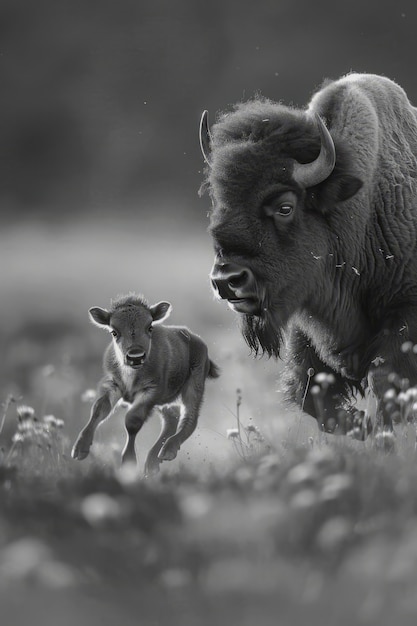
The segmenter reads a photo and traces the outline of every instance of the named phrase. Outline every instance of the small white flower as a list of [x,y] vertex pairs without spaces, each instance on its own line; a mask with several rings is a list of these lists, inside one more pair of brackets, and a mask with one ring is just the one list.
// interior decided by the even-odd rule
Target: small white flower
[[62,428],[64,425],[64,421],[52,415],[48,415],[44,416],[43,421],[46,425],[51,426],[55,428]]
[[102,524],[104,522],[118,519],[121,514],[121,506],[117,500],[105,493],[94,493],[85,497],[81,503],[81,511],[86,520],[93,526]]
[[320,496],[320,498],[325,501],[328,501],[336,499],[352,487],[352,478],[347,474],[341,473],[337,473],[339,474],[334,474],[327,477],[324,480]]
[[341,516],[337,516],[326,521],[318,533],[316,541],[320,548],[326,551],[331,551],[337,549],[344,544],[352,535],[352,525],[351,521]]
[[379,356],[377,356],[371,363],[376,366],[378,366],[384,363],[385,361],[385,359]]
[[87,403],[91,403],[95,400],[96,396],[96,391],[93,389],[86,389],[81,396],[81,398],[82,402]]
[[301,463],[297,465],[290,470],[287,475],[287,482],[291,484],[296,485],[304,483],[307,481],[315,480],[314,479],[316,475],[316,470],[311,464],[306,462],[307,463]]
[[212,504],[211,499],[204,495],[197,493],[189,494],[184,496],[181,501],[181,507],[185,515],[190,518],[200,518],[206,515],[210,511]]
[[317,495],[312,489],[303,489],[296,493],[291,499],[290,504],[293,508],[300,509],[307,509],[312,507],[316,505],[318,500]]
[[239,437],[239,431],[237,428],[233,428],[231,429],[227,429],[226,431],[226,435],[228,439],[240,438]]
[[18,416],[18,417],[20,421],[29,420],[33,419],[35,415],[35,412],[33,408],[29,406],[25,405],[21,405],[16,408],[16,409]]

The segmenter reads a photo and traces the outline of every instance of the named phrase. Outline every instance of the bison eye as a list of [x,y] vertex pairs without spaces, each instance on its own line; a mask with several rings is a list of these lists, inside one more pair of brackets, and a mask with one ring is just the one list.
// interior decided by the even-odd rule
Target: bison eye
[[276,220],[283,223],[287,220],[291,219],[294,213],[297,201],[296,195],[292,192],[289,191],[272,198],[264,203],[263,207],[265,215],[272,217]]
[[286,217],[292,214],[294,208],[292,204],[288,203],[283,203],[275,209],[274,213]]

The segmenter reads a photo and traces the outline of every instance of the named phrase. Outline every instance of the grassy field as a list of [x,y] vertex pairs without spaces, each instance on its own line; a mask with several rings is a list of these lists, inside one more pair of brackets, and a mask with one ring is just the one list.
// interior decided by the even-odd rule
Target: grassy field
[[[6,271],[2,287],[2,414],[0,418],[0,507],[0,575],[1,623],[8,626],[51,625],[229,626],[325,624],[415,624],[417,613],[415,590],[417,582],[417,478],[414,424],[398,424],[393,438],[372,437],[365,443],[319,434],[312,420],[281,405],[279,390],[279,364],[251,359],[240,337],[235,317],[212,299],[207,278],[213,254],[204,228],[187,230],[152,220],[122,224],[106,220],[57,228],[23,224],[1,235],[0,258]],[[173,463],[164,463],[159,477],[143,480],[140,469],[120,468],[120,451],[124,442],[122,410],[100,428],[90,457],[81,464],[71,460],[69,450],[78,431],[87,419],[91,400],[88,392],[99,380],[101,355],[109,337],[88,323],[86,310],[95,303],[104,307],[112,296],[132,289],[144,293],[150,301],[169,299],[174,307],[172,324],[185,324],[205,338],[212,357],[222,369],[221,379],[209,382],[198,429]],[[155,416],[137,439],[141,459],[157,434],[159,419]]]

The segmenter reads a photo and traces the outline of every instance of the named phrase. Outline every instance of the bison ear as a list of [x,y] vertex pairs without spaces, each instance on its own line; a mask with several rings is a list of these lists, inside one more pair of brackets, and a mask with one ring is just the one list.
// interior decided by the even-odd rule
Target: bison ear
[[171,304],[168,302],[160,302],[150,307],[151,314],[154,322],[156,323],[161,322],[167,318],[170,315],[172,308]]
[[332,187],[332,191],[336,200],[340,202],[347,200],[357,193],[363,185],[363,181],[356,177],[352,175],[346,174],[342,174],[334,177],[332,181],[330,178],[329,183]]
[[110,312],[105,309],[98,307],[91,307],[88,312],[90,319],[94,324],[100,327],[108,327],[110,322]]

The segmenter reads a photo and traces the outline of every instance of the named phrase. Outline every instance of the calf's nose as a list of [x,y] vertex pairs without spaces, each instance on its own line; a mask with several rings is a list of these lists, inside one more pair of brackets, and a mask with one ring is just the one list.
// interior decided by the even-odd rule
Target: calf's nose
[[126,363],[129,365],[134,366],[143,364],[146,358],[146,352],[141,348],[132,348],[127,351],[126,356]]
[[235,263],[229,262],[223,263],[219,262],[215,262],[210,275],[212,287],[215,293],[221,298],[231,300],[244,297],[248,295],[252,292],[254,283],[254,276],[250,269]]

